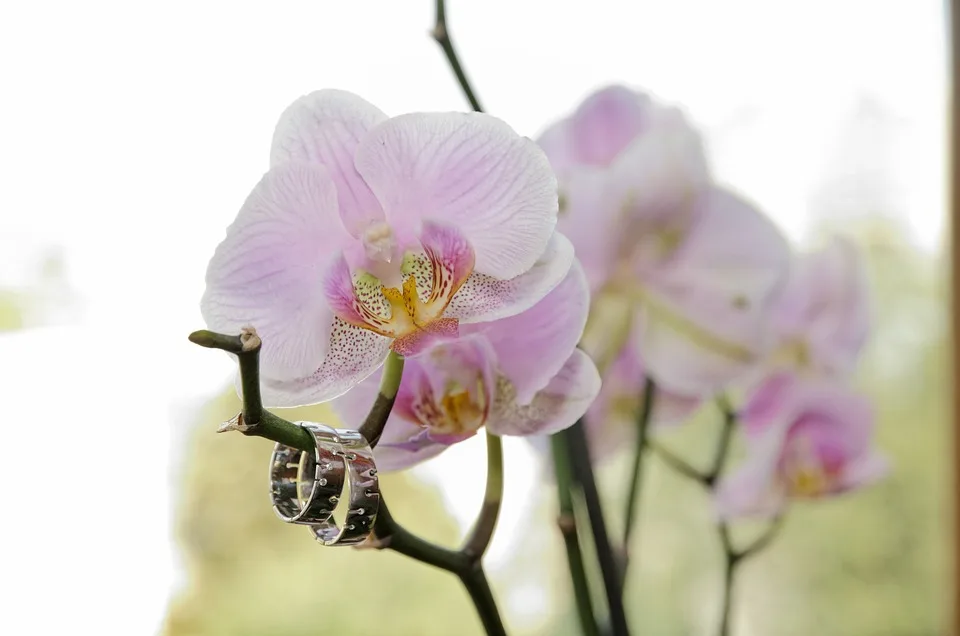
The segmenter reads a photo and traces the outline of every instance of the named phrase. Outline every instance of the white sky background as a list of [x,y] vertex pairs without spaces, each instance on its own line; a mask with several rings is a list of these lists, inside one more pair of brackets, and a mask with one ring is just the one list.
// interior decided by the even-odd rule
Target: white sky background
[[[0,4],[0,286],[22,285],[45,245],[62,245],[70,281],[85,307],[68,325],[0,336],[0,386],[6,431],[0,454],[0,585],[14,591],[0,607],[0,633],[80,633],[149,634],[157,629],[177,573],[170,537],[175,461],[193,406],[222,389],[233,368],[227,358],[189,345],[184,336],[202,325],[198,307],[206,261],[247,194],[266,168],[272,128],[282,109],[301,94],[326,86],[353,90],[391,114],[420,110],[466,109],[466,104],[428,30],[432,25],[433,0],[273,2],[100,2],[7,2]],[[448,9],[449,26],[485,107],[530,137],[573,107],[588,91],[612,81],[625,82],[681,103],[711,134],[717,174],[760,203],[794,237],[804,230],[807,196],[817,183],[839,123],[865,90],[909,126],[895,166],[917,244],[937,247],[943,218],[944,45],[942,3],[934,0],[678,1],[452,0]],[[521,445],[510,445],[507,459],[512,483],[493,563],[506,559],[534,471]],[[465,522],[480,496],[479,474],[483,450],[474,446],[454,451],[424,473],[453,472],[444,488],[466,490],[469,506],[453,510]],[[42,494],[49,506],[29,505]]]

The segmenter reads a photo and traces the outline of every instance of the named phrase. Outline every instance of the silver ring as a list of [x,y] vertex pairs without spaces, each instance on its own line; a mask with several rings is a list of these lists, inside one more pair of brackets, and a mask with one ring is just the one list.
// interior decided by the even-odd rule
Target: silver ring
[[341,445],[340,457],[344,461],[349,482],[349,507],[342,527],[338,527],[333,518],[329,516],[321,523],[311,524],[310,528],[316,539],[326,546],[341,545],[353,545],[364,542],[372,530],[378,510],[380,498],[378,476],[372,452],[365,438],[357,431],[349,429],[335,429]]
[[314,524],[327,522],[331,517],[344,487],[345,475],[345,464],[339,436],[336,430],[328,426],[307,422],[297,423],[311,433],[316,443],[315,451],[310,453],[279,443],[275,444],[270,467],[270,488],[274,511],[283,521],[300,524]]

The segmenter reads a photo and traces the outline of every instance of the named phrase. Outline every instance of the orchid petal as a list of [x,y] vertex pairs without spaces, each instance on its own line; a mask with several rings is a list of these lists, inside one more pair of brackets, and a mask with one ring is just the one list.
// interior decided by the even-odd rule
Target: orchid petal
[[330,335],[329,350],[325,358],[311,373],[291,378],[287,376],[279,379],[263,374],[261,378],[261,392],[264,405],[274,407],[293,407],[314,404],[331,400],[345,393],[380,367],[388,355],[390,340],[371,331],[351,325],[339,318],[333,318],[332,325],[327,330]]
[[592,360],[583,352],[577,349],[572,353],[563,367],[544,389],[537,393],[528,405],[518,404],[514,386],[503,375],[499,378],[494,406],[487,427],[489,432],[496,435],[522,436],[551,434],[569,427],[584,415],[600,389],[600,377]]
[[503,121],[481,113],[423,113],[397,116],[375,127],[360,143],[355,160],[357,169],[380,201],[392,226],[415,229],[423,220],[433,220],[457,227],[475,250],[477,271],[499,279],[511,279],[530,269],[544,250],[556,224],[557,204],[557,186],[547,158],[533,142],[517,134]]
[[324,89],[302,96],[283,112],[275,129],[271,150],[271,165],[293,161],[323,164],[336,184],[342,221],[352,237],[359,238],[370,223],[383,219],[383,212],[378,201],[354,166],[354,157],[360,140],[368,131],[387,119],[384,113],[362,98],[346,91],[331,89]]
[[731,474],[721,479],[716,489],[715,502],[718,515],[724,519],[739,517],[772,517],[781,511],[785,503],[785,490],[777,478],[777,469],[788,431],[786,424],[768,428],[751,446],[750,453],[746,461]]
[[576,347],[585,326],[589,309],[589,294],[583,269],[575,261],[565,279],[533,307],[513,316],[487,323],[464,325],[462,333],[481,333],[492,346],[495,353],[499,372],[509,380],[515,389],[517,402],[522,405],[529,404],[537,392],[544,388],[566,363],[570,354]]
[[201,311],[209,329],[225,333],[239,333],[242,327],[254,326],[263,340],[260,362],[262,375],[274,378],[296,377],[313,372],[328,354],[332,313],[319,289],[319,283],[332,253],[336,254],[350,238],[341,225],[337,212],[337,193],[333,183],[321,167],[293,163],[274,166],[260,181],[247,199],[209,263],[206,278],[207,287],[201,302]]
[[641,343],[644,359],[657,382],[680,393],[706,395],[719,391],[754,367],[773,345],[770,311],[789,270],[789,248],[781,233],[764,215],[744,201],[725,191],[715,189],[702,195],[697,205],[700,209],[699,220],[671,262],[645,281],[645,317]]
[[[405,369],[401,386],[394,409],[388,419],[374,453],[378,471],[387,472],[405,469],[441,453],[447,447],[437,443],[422,447],[415,451],[404,448],[405,444],[425,430],[410,419],[409,409],[404,406],[411,396],[411,392],[404,389],[404,382],[416,381],[414,377],[418,372],[416,366],[408,364]],[[337,415],[344,427],[357,429],[362,425],[379,393],[379,388],[382,371],[377,371],[331,403],[331,407]]]
[[508,280],[502,280],[475,271],[463,284],[448,305],[445,315],[459,319],[460,323],[488,322],[512,316],[524,311],[536,304],[564,279],[574,261],[574,250],[569,240],[557,231],[552,237],[546,249],[527,272]]
[[800,364],[828,374],[845,375],[852,372],[870,332],[872,310],[869,284],[863,258],[855,244],[844,237],[835,237],[824,249],[799,257],[777,308],[775,318],[779,336],[784,345],[800,345],[801,351]]
[[580,162],[588,165],[607,166],[648,126],[652,100],[647,96],[620,85],[613,85],[598,90],[585,99],[570,118],[569,127],[572,145]]

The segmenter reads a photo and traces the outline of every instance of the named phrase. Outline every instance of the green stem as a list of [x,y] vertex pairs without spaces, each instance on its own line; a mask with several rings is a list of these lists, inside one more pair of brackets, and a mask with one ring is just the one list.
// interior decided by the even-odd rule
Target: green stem
[[432,36],[440,46],[463,92],[474,111],[483,112],[483,109],[466,75],[449,34],[446,22],[445,0],[436,0],[436,18]]
[[626,502],[625,521],[622,549],[623,561],[621,569],[621,587],[625,582],[630,556],[632,535],[639,512],[640,502],[642,495],[643,462],[648,446],[648,435],[655,399],[656,387],[651,377],[646,377],[641,406],[637,426],[637,433],[629,492]]
[[488,636],[506,636],[506,632],[479,558],[462,550],[453,550],[442,547],[422,539],[411,533],[394,520],[385,502],[382,498],[374,528],[374,533],[378,547],[389,549],[414,559],[452,573],[458,576],[469,594]]
[[486,576],[481,562],[477,560],[471,568],[458,574],[459,578],[473,601],[488,636],[506,636],[506,631],[502,622],[495,599]]
[[503,468],[503,454],[501,438],[486,431],[487,451],[487,476],[484,499],[478,517],[470,534],[465,541],[461,551],[478,561],[490,544],[495,529],[501,507],[504,483]]
[[629,631],[623,601],[620,580],[620,568],[611,544],[604,517],[600,497],[593,470],[587,437],[584,428],[584,421],[582,417],[577,423],[558,434],[565,436],[569,460],[574,479],[582,492],[589,519],[597,557],[606,594],[613,636],[629,636]]
[[564,541],[579,621],[584,636],[600,636],[594,611],[577,528],[573,494],[573,481],[565,435],[556,434],[551,436],[551,448],[554,464],[554,470],[558,493],[559,513],[557,523]]
[[[717,531],[723,553],[723,587],[721,603],[721,611],[717,632],[718,636],[729,636],[731,628],[733,599],[738,567],[743,561],[765,549],[774,539],[782,525],[783,515],[778,515],[764,532],[745,548],[737,549],[733,544],[729,523],[722,519],[717,525]],[[707,472],[701,472],[664,447],[651,443],[650,445],[667,464],[682,474],[696,481],[709,491],[713,492],[728,459],[732,437],[735,429],[737,415],[725,396],[720,396],[717,401],[724,418],[723,425],[711,465]]]
[[[312,453],[315,448],[315,440],[311,434],[299,426],[263,409],[260,389],[259,366],[259,353],[263,343],[253,328],[245,328],[239,336],[233,336],[202,330],[191,333],[188,340],[203,347],[220,349],[237,355],[240,375],[242,399],[242,409],[239,415],[219,427],[217,432],[239,431],[245,435],[261,437]],[[372,448],[376,447],[388,419],[401,382],[404,360],[401,356],[391,351],[385,361],[379,393],[369,413],[359,430]]]
[[372,448],[376,446],[391,412],[400,386],[404,365],[404,358],[391,350],[384,364],[378,394],[365,420],[359,430]]

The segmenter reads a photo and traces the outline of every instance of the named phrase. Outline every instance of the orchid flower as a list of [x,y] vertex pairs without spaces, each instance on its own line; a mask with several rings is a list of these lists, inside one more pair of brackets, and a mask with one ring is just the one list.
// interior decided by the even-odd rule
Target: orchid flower
[[[417,355],[407,359],[396,402],[375,452],[379,470],[399,470],[435,456],[451,445],[474,436],[482,426],[493,435],[522,436],[546,435],[568,427],[584,414],[600,389],[600,378],[591,359],[576,346],[585,325],[589,304],[587,283],[581,267],[575,264],[562,282],[537,304],[523,313],[491,322],[462,325],[459,339],[435,342]],[[331,404],[346,426],[358,426],[378,390],[379,381],[376,373]]]
[[415,355],[436,338],[456,337],[462,325],[508,317],[532,307],[567,274],[574,255],[570,243],[555,230],[558,201],[555,178],[540,148],[496,118],[478,113],[416,113],[390,118],[360,97],[343,91],[323,90],[299,98],[282,114],[273,137],[269,169],[247,199],[209,264],[201,310],[210,329],[229,333],[251,324],[262,336],[261,373],[264,403],[271,406],[295,406],[326,401],[343,393],[381,366],[390,349],[404,356]]
[[885,476],[889,469],[887,459],[873,448],[874,415],[868,399],[834,382],[821,378],[804,378],[788,373],[781,373],[770,377],[753,395],[739,416],[749,444],[749,456],[738,470],[720,482],[716,498],[720,514],[725,517],[750,516],[773,516],[781,510],[788,499],[811,499],[836,495],[871,484]]
[[[789,247],[778,229],[750,203],[728,191],[711,185],[700,138],[678,110],[657,104],[648,96],[614,85],[589,96],[574,114],[547,129],[539,140],[559,177],[562,206],[558,227],[572,239],[594,290],[594,315],[606,312],[610,297],[628,301],[630,314],[616,329],[601,327],[602,337],[612,341],[605,347],[591,342],[590,352],[614,349],[607,357],[612,361],[622,347],[637,343],[640,358],[649,373],[664,390],[693,398],[710,396],[753,369],[774,344],[768,315],[789,270]],[[595,330],[588,326],[586,339],[592,342]]]
[[847,376],[853,371],[868,337],[871,324],[871,301],[869,284],[863,258],[855,243],[844,237],[836,236],[822,249],[798,257],[788,283],[774,315],[774,326],[777,331],[779,345],[775,362],[780,366],[832,376]]

